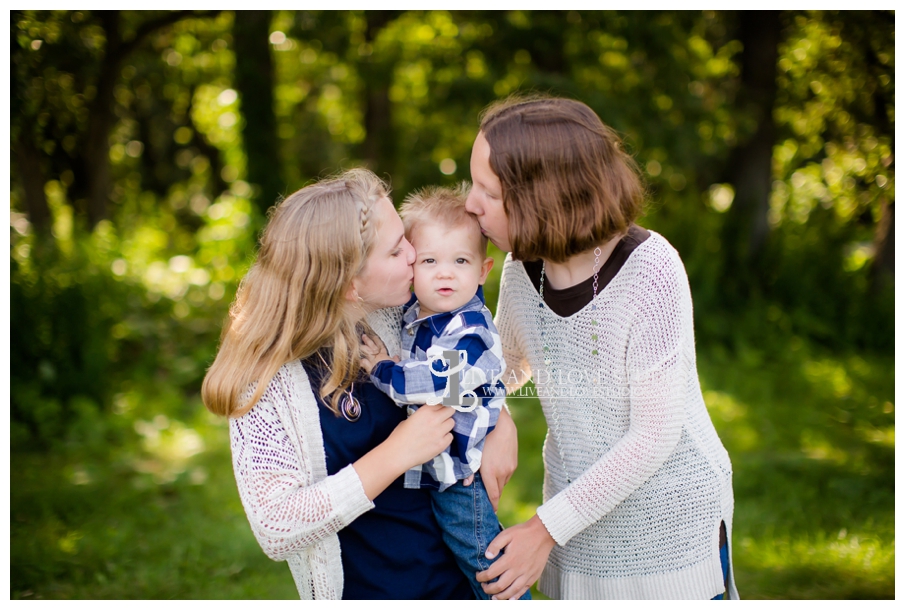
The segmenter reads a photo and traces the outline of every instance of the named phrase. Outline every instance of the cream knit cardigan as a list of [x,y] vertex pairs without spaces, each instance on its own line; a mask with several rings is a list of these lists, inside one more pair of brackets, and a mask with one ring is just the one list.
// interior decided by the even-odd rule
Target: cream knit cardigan
[[[240,496],[253,532],[265,553],[275,561],[287,560],[301,599],[341,599],[343,589],[343,574],[337,532],[375,505],[366,496],[356,470],[350,465],[328,477],[317,403],[304,368],[298,360],[285,364],[269,384],[260,401],[245,416],[229,419],[233,465]],[[398,354],[401,308],[390,308],[370,315],[368,321],[392,354]]]
[[[536,512],[556,542],[538,585],[545,594],[560,599],[708,599],[724,591],[718,547],[718,525],[724,520],[731,541],[733,505],[731,462],[717,435],[704,404],[696,370],[691,297],[685,270],[677,253],[663,237],[654,232],[635,249],[616,276],[598,294],[594,302],[566,319],[558,316],[542,303],[522,264],[506,257],[496,319],[508,368],[504,378],[512,402],[532,372],[549,430],[544,445],[544,502]],[[549,365],[545,364],[542,328],[545,333]],[[730,574],[730,598],[739,598]]]

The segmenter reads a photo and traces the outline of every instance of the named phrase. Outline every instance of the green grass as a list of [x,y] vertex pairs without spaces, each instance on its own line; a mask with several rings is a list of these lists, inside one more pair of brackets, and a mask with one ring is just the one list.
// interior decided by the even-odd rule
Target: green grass
[[[755,350],[699,349],[699,372],[708,408],[733,461],[736,502],[733,559],[739,592],[746,599],[894,599],[894,362],[892,357],[834,356],[793,340],[790,349],[771,355]],[[43,454],[14,451],[11,455],[11,524],[10,557],[11,598],[79,599],[192,598],[297,598],[288,566],[266,559],[250,532],[233,480],[225,424],[205,414],[195,398],[179,410],[199,414],[185,423],[150,415],[135,425],[139,441],[102,451],[75,447]],[[536,399],[511,400],[520,439],[520,464],[501,501],[500,516],[505,526],[529,519],[541,499],[542,468],[541,449],[546,427]]]
[[[232,475],[226,427],[205,416],[194,423],[207,449],[186,461],[179,459],[173,444],[162,443],[130,452],[114,452],[106,462],[75,453],[60,455],[13,454],[11,473],[11,599],[292,599],[298,596],[287,564],[270,561],[259,548],[248,525]],[[160,436],[179,439],[179,434],[165,434],[177,428],[171,421]]]

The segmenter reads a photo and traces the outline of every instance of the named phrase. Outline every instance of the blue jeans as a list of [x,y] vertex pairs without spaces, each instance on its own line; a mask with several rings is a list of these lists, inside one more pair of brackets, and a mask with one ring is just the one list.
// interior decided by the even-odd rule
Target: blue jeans
[[[491,541],[501,532],[502,528],[490,502],[480,474],[476,474],[473,484],[465,487],[460,480],[442,492],[431,490],[433,510],[443,534],[444,541],[453,553],[460,568],[465,575],[478,599],[489,600],[490,596],[485,593],[475,577],[476,573],[487,569],[494,560],[488,560],[484,555]],[[531,600],[530,590],[519,599]]]
[[728,583],[729,563],[728,544],[725,544],[719,547],[719,551],[725,589],[727,590],[711,599],[715,600],[725,600],[728,593]]

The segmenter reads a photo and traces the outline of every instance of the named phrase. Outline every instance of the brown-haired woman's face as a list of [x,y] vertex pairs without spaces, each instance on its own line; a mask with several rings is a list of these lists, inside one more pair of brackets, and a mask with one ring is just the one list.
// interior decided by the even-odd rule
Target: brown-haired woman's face
[[376,241],[361,273],[353,281],[353,286],[364,303],[366,308],[370,310],[401,305],[407,302],[411,296],[410,289],[413,276],[412,265],[415,259],[415,250],[405,237],[402,221],[388,198],[383,198],[376,204],[375,214],[377,225]]
[[473,147],[470,164],[470,168],[473,185],[466,202],[466,211],[476,215],[481,227],[482,233],[488,237],[501,251],[508,252],[512,250],[509,240],[509,221],[504,209],[502,195],[502,187],[499,178],[492,169],[490,163],[490,146],[482,132],[479,132]]

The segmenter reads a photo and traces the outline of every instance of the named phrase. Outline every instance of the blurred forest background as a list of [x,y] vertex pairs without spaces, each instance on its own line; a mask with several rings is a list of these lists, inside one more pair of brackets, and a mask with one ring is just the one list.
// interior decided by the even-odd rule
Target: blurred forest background
[[[542,92],[582,99],[621,134],[645,173],[651,197],[642,224],[665,235],[684,257],[694,296],[699,370],[708,407],[735,466],[734,571],[743,598],[894,598],[894,14],[890,12],[777,12],[109,11],[11,11],[10,408],[10,598],[296,598],[288,567],[265,558],[250,533],[231,472],[226,423],[206,413],[198,393],[236,287],[254,257],[257,234],[276,198],[341,168],[365,165],[392,181],[395,202],[420,185],[465,181],[481,108],[514,92]],[[520,467],[503,496],[500,514],[505,525],[529,518],[541,500],[543,417],[535,400],[510,401],[520,432]],[[488,283],[488,303],[495,304],[497,272]]]

